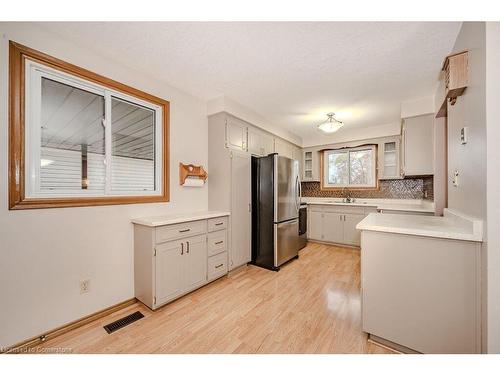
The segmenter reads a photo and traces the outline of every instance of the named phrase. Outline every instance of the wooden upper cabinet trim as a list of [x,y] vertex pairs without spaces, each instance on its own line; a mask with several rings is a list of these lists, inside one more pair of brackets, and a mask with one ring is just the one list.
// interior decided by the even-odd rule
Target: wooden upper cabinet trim
[[[9,40],[9,171],[8,176],[9,182],[9,209],[27,209],[107,205],[164,202],[169,202],[169,123],[170,115],[169,110],[170,102],[100,75],[17,43]],[[152,103],[162,108],[162,166],[161,195],[135,196],[117,196],[50,198],[26,198],[25,193],[26,182],[25,177],[25,64],[26,58],[44,65],[139,99]]]

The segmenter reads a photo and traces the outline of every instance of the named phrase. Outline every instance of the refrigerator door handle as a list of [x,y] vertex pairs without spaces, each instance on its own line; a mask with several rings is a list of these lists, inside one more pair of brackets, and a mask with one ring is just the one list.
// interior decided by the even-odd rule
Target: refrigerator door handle
[[299,195],[300,197],[299,189],[300,191],[299,182],[299,178],[297,174],[296,178],[295,185],[296,190],[295,203],[297,211],[299,210],[300,206],[300,202]]

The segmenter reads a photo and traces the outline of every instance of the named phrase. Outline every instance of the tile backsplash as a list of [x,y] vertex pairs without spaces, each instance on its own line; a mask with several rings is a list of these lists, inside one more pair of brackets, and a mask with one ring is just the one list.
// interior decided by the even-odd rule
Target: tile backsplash
[[[379,190],[350,190],[351,197],[358,198],[375,198],[398,199],[424,199],[433,200],[433,176],[426,176],[424,177],[415,177],[396,180],[379,180]],[[333,191],[322,191],[320,188],[320,182],[309,182],[302,182],[302,196],[307,197],[321,197],[336,198],[343,197],[341,190]]]

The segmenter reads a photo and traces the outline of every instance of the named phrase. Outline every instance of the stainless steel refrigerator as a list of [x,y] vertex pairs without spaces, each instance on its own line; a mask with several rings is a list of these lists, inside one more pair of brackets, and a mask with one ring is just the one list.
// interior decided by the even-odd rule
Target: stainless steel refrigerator
[[300,245],[299,230],[299,213],[301,192],[298,161],[275,154],[271,154],[265,157],[252,157],[252,264],[277,271],[281,265],[290,260],[297,257]]

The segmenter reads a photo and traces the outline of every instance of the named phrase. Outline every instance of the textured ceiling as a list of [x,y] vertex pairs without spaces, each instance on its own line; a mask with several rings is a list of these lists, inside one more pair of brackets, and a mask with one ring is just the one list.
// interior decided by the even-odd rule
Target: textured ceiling
[[400,121],[400,102],[433,95],[443,57],[451,51],[461,24],[457,22],[407,22],[385,23],[322,22],[180,23],[44,23],[40,25],[77,43],[130,67],[144,71],[180,89],[206,100],[223,94],[261,114],[272,124],[283,127],[303,138],[318,137],[314,125],[323,120],[328,111],[338,112],[338,119],[345,121],[346,128],[375,126]]

